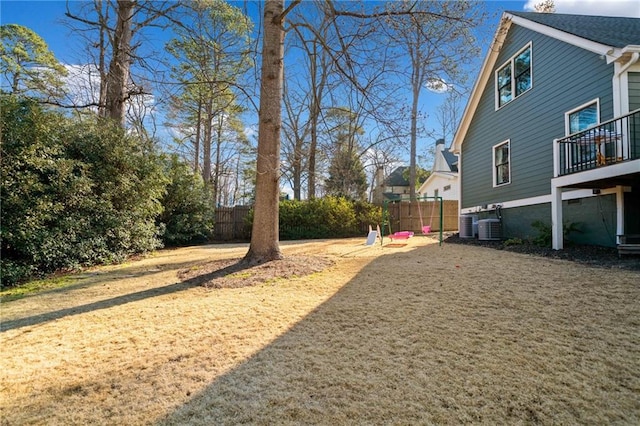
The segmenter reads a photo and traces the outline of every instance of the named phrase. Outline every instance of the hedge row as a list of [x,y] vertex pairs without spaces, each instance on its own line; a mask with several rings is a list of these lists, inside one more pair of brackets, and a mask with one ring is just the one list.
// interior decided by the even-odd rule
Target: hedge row
[[1,267],[1,286],[10,286],[28,278],[55,271],[74,269],[82,266],[119,261],[130,255],[158,248],[165,242],[170,244],[208,238],[213,222],[213,210],[202,183],[174,158],[168,158],[158,153],[147,143],[104,121],[72,118],[45,108],[31,101],[2,94],[1,99],[2,163],[0,244],[2,252]]
[[[118,262],[133,254],[144,252],[166,245],[184,245],[211,240],[214,223],[214,203],[207,184],[176,156],[167,156],[158,152],[150,142],[125,132],[119,127],[94,117],[72,118],[28,100],[2,94],[0,100],[2,151],[0,198],[2,217],[0,224],[1,267],[0,287],[11,286],[27,279],[60,270],[70,270],[89,265]],[[349,201],[342,198],[328,197],[309,201],[282,201],[280,208],[280,227],[282,240],[344,237],[362,234],[362,224],[380,223],[381,209],[366,203]]]
[[[288,200],[280,202],[279,211],[280,240],[314,239],[345,237],[362,235],[362,225],[381,223],[381,208],[364,202],[352,201],[338,197],[327,197],[310,200]],[[252,221],[252,213],[247,220]]]

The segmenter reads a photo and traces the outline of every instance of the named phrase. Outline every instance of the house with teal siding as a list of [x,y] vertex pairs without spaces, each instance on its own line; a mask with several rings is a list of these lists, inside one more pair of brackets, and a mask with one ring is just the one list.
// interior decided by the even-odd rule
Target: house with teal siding
[[452,145],[453,152],[458,155],[460,206],[460,214],[501,219],[501,238],[530,238],[538,236],[540,227],[531,225],[540,222],[552,228],[552,245],[554,249],[563,249],[563,226],[580,230],[564,236],[574,242],[614,247],[640,232],[640,19],[526,12],[505,12],[479,74]]

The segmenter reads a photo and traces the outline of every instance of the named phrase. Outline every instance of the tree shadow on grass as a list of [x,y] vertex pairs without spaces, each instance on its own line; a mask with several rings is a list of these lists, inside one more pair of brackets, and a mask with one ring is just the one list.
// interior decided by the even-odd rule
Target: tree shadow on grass
[[[416,257],[395,252],[359,266],[354,278],[315,294],[333,278],[331,271],[321,275],[322,283],[309,279],[285,294],[281,286],[266,286],[250,304],[239,303],[231,316],[195,315],[159,335],[167,345],[162,352],[145,359],[145,350],[132,346],[117,352],[120,342],[115,342],[105,367],[84,376],[65,376],[64,387],[51,381],[49,390],[57,399],[44,410],[38,404],[38,396],[22,398],[7,409],[7,413],[28,412],[39,414],[40,423],[105,422],[116,424],[451,424],[527,424],[638,423],[640,408],[638,401],[638,303],[640,292],[633,277],[623,271],[606,271],[509,253],[499,256],[479,256],[480,248],[433,245],[415,250]],[[282,322],[275,318],[312,293],[313,299]],[[197,309],[216,311],[218,295],[213,295]],[[220,302],[236,306],[234,291]],[[138,336],[149,345],[160,342],[151,335]],[[99,390],[107,400],[87,398]],[[77,411],[87,408],[92,413],[76,418]]]
[[616,339],[610,351],[602,351],[601,342],[611,340],[612,332],[621,335],[635,334],[634,320],[621,321],[615,310],[636,312],[634,287],[623,283],[617,292],[598,291],[602,285],[592,273],[561,286],[555,281],[567,264],[541,263],[540,259],[508,258],[518,262],[517,269],[496,268],[497,263],[448,254],[433,246],[418,249],[419,258],[394,254],[367,265],[345,286],[279,337],[204,388],[158,422],[163,425],[200,424],[363,424],[575,423],[631,421],[639,415],[636,390],[619,383],[614,373],[598,367],[610,363],[619,371],[633,371],[639,364],[632,359],[639,346],[633,339]]
[[[168,285],[126,294],[95,302],[30,316],[1,322],[0,325],[0,332],[41,324],[71,316],[77,315],[110,308],[147,299],[180,292],[199,286],[213,279],[227,275],[236,273],[248,267],[237,261],[231,261],[231,264],[223,268],[199,275]],[[87,284],[79,283],[74,288],[81,288]],[[69,290],[69,288],[62,289],[52,290],[56,292]],[[122,279],[122,276],[117,276],[112,279]],[[187,265],[193,266],[193,262]],[[133,273],[133,276],[139,276]]]

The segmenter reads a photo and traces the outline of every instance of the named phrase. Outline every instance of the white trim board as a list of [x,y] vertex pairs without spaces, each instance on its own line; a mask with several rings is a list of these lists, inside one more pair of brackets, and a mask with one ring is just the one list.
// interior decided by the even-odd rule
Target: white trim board
[[609,178],[609,177],[622,176],[629,174],[638,173],[640,170],[640,160],[634,160],[630,161],[626,161],[608,166],[562,176],[551,179],[551,185],[557,187],[566,187],[577,184],[592,181]]
[[541,24],[528,20],[524,18],[506,13],[513,23],[536,32],[584,49],[600,55],[607,56],[608,64],[618,58],[612,56],[616,50],[611,46],[606,45],[588,40],[584,38]]
[[[549,194],[540,196],[502,202],[492,203],[485,209],[480,206],[465,208],[460,209],[460,214],[466,214],[493,211],[498,204],[504,209],[530,206],[551,203],[552,195]],[[576,190],[566,191],[562,193],[562,200],[565,201],[576,199],[594,197],[598,195],[593,194],[592,189],[582,189]],[[607,189],[603,189],[599,195],[609,195],[616,194],[617,190],[616,188],[609,188]]]
[[[606,58],[607,63],[615,62],[626,53],[633,52],[640,50],[640,46],[632,45],[621,49],[605,45],[534,22],[527,19],[504,12],[481,68],[473,87],[451,145],[451,151],[455,154],[460,154],[462,146],[472,119],[479,104],[483,93],[492,76],[497,62],[497,58],[512,24],[520,26],[555,39],[600,55]],[[535,78],[532,72],[532,79]]]

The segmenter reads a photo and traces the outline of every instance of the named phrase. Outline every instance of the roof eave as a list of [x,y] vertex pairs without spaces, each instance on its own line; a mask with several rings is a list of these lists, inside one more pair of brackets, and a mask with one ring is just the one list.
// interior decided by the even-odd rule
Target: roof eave
[[457,155],[460,155],[461,146],[470,124],[471,118],[476,109],[487,82],[492,74],[492,70],[505,38],[511,26],[513,15],[504,12],[502,17],[482,66],[479,74],[473,87],[471,95],[463,113],[462,118],[452,142],[450,151]]
[[640,53],[640,45],[629,45],[620,49],[616,49],[615,55],[610,62],[608,57],[607,60],[608,63],[615,61],[622,63],[626,63],[633,60],[634,55]]
[[585,39],[576,35],[563,31],[538,23],[529,20],[515,15],[510,15],[514,23],[525,28],[535,31],[539,33],[567,43],[584,49],[600,55],[604,55],[606,56],[614,54],[615,48],[611,46]]
[[481,71],[477,79],[466,107],[461,121],[452,142],[452,152],[460,155],[462,143],[468,130],[472,118],[479,103],[482,94],[490,78],[501,47],[512,23],[584,49],[605,57],[608,63],[614,62],[624,56],[640,50],[640,46],[631,45],[621,49],[588,40],[578,36],[508,13],[504,12],[490,48],[482,66]]

